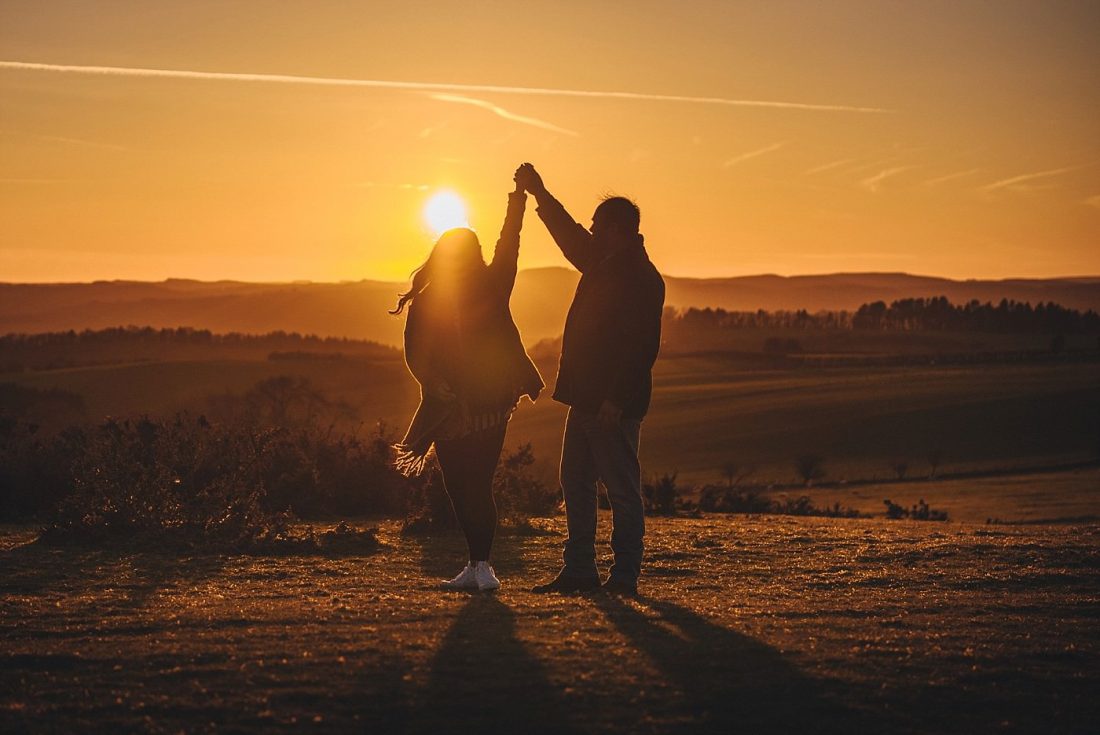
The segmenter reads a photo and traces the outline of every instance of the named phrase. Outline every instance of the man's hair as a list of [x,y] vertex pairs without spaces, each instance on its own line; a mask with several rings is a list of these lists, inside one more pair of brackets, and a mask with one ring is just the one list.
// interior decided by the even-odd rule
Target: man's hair
[[639,232],[640,220],[640,209],[633,201],[625,197],[610,195],[603,198],[596,211],[603,212],[613,222],[628,232],[633,233]]

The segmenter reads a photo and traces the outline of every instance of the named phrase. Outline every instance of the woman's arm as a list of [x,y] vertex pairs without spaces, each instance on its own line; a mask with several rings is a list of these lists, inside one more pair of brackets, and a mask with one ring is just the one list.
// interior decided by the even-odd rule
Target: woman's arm
[[494,255],[489,267],[505,294],[510,295],[514,284],[517,272],[521,230],[527,195],[517,182],[515,191],[509,193],[506,214],[500,236],[495,246]]

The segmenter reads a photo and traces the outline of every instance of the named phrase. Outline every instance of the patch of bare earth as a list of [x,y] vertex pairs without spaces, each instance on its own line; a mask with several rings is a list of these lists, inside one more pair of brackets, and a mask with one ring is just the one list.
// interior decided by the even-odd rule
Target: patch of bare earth
[[32,535],[8,531],[0,545],[0,732],[18,732],[635,732],[1092,732],[1100,720],[1100,526],[1014,527],[777,517],[717,517],[698,519],[649,519],[647,567],[639,600],[604,595],[538,596],[527,590],[557,571],[563,520],[548,521],[549,535],[502,537],[494,554],[504,586],[497,594],[445,593],[434,586],[464,563],[459,537],[402,538],[395,522],[381,525],[382,552],[366,557],[315,558],[127,553],[18,546]]

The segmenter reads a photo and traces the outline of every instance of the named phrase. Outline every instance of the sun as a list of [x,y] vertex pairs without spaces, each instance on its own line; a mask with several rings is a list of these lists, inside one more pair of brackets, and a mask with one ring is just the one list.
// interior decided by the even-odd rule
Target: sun
[[432,195],[426,202],[423,212],[424,218],[432,234],[437,238],[444,232],[455,227],[468,227],[467,211],[463,200],[454,192],[447,190],[443,190]]

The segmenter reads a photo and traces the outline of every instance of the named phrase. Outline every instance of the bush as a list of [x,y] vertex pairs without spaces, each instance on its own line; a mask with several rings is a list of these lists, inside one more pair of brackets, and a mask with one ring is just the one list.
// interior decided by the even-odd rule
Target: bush
[[203,416],[195,419],[181,415],[165,423],[144,418],[133,421],[110,420],[81,434],[69,467],[72,491],[61,500],[44,535],[47,539],[102,542],[130,542],[199,541],[243,545],[264,535],[279,525],[274,513],[263,505],[262,464],[271,447],[271,436],[246,434],[212,426]]
[[925,521],[946,521],[948,517],[948,512],[931,508],[922,498],[919,502],[908,509],[887,499],[884,500],[887,518],[895,520],[906,519]]
[[708,485],[701,488],[699,506],[701,511],[714,512],[739,513],[767,513],[772,511],[772,501],[756,490],[739,490],[722,486]]
[[782,498],[774,500],[757,490],[748,489],[740,490],[708,484],[701,489],[699,507],[700,511],[748,514],[772,514],[853,518],[861,516],[857,510],[842,506],[838,503],[823,508],[815,506],[808,496],[799,496],[795,498]]
[[[561,499],[559,488],[547,486],[532,473],[535,460],[531,444],[527,443],[502,456],[497,466],[493,482],[493,492],[501,525],[511,528],[525,528],[532,517],[547,517],[558,512]],[[457,529],[457,521],[438,466],[434,466],[423,480],[416,481],[409,495],[402,533],[427,533]]]
[[303,518],[314,518],[334,515],[381,515],[400,516],[406,510],[406,498],[411,488],[410,481],[392,467],[392,448],[395,438],[388,435],[385,425],[379,424],[374,434],[364,440],[355,435],[335,434],[330,429],[323,431],[315,428],[281,429],[273,432],[269,458],[263,465],[263,481],[267,491],[266,505],[277,510],[288,510]]
[[516,448],[513,452],[504,454],[498,464],[494,479],[494,493],[501,518],[507,522],[518,524],[524,523],[531,517],[546,517],[556,514],[561,502],[561,492],[559,486],[549,487],[534,475],[532,471],[535,459],[530,442]]
[[98,425],[73,427],[48,437],[29,425],[8,419],[0,420],[0,511],[5,519],[37,519],[46,521],[48,539],[100,542],[144,539],[155,543],[168,538],[247,546],[283,527],[282,516],[315,517],[336,514],[402,514],[410,483],[391,467],[391,439],[382,425],[367,439],[303,424],[295,428],[262,428],[248,422],[212,423],[203,416],[178,415],[169,419],[110,419]]
[[45,520],[60,499],[70,492],[72,487],[69,467],[72,457],[81,451],[84,440],[84,433],[77,429],[70,429],[58,434],[48,435],[36,425],[8,417],[0,417],[0,521]]
[[678,472],[670,474],[666,473],[655,479],[654,483],[643,485],[643,500],[646,512],[652,514],[670,516],[675,514],[678,500],[681,494],[676,484]]
[[456,529],[458,525],[438,467],[433,467],[422,477],[417,479],[408,497],[402,532],[408,534],[438,532]]

